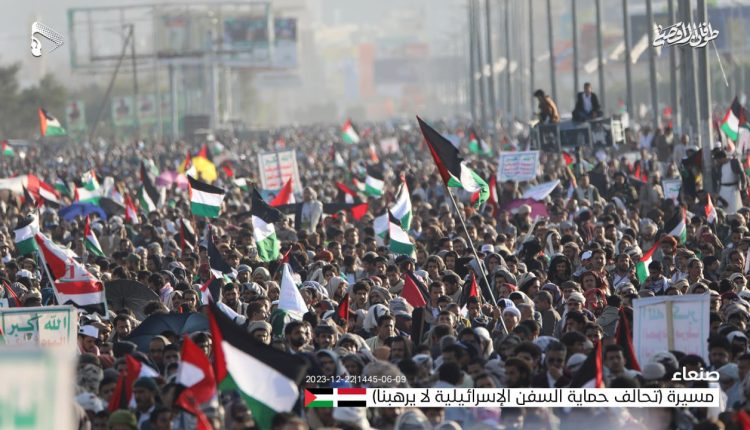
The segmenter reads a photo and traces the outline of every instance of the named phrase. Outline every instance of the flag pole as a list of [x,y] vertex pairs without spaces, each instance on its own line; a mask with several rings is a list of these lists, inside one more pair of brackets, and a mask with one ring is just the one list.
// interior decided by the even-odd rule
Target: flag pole
[[[473,254],[476,259],[478,264],[479,270],[490,294],[490,296],[495,306],[497,306],[497,302],[492,291],[492,288],[486,276],[484,268],[482,267],[482,263],[479,257],[472,240],[469,234],[464,220],[458,207],[454,197],[449,187],[446,185],[445,187],[451,199],[453,206],[456,211],[461,222],[462,227],[465,233]],[[503,326],[504,328],[504,321]]]

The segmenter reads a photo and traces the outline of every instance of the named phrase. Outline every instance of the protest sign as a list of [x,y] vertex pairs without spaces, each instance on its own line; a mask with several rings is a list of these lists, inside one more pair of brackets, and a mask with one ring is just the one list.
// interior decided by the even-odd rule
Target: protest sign
[[534,179],[537,174],[539,162],[539,151],[522,151],[518,152],[504,152],[500,154],[498,165],[497,178],[498,182],[510,181],[526,181]]
[[681,188],[682,183],[681,179],[663,179],[662,182],[663,190],[665,199],[671,199],[675,201],[678,200]]
[[39,430],[53,429],[60,430],[72,430],[79,427],[74,423],[72,403],[75,384],[75,357],[72,351],[68,354],[61,354],[59,350],[44,348],[16,348],[0,347],[0,374],[4,382],[0,385],[0,430],[20,429]]
[[533,199],[537,201],[543,200],[550,195],[553,190],[560,184],[560,180],[556,180],[547,182],[527,188],[524,192],[522,199]]
[[302,193],[302,188],[296,154],[296,150],[289,150],[269,153],[258,154],[259,175],[262,188],[270,190],[277,190],[281,189],[291,176],[293,179],[293,188],[295,193]]
[[383,154],[395,154],[399,152],[399,143],[397,137],[391,137],[389,138],[384,138],[380,140],[380,147]]
[[6,345],[17,346],[38,345],[43,346],[68,346],[72,348],[76,343],[77,319],[73,306],[48,306],[46,307],[12,308],[0,308],[0,326],[4,335],[4,341]]
[[657,353],[667,351],[678,350],[688,354],[695,354],[702,357],[708,362],[708,354],[707,341],[710,329],[708,317],[709,313],[710,297],[707,293],[702,295],[665,296],[637,299],[633,301],[634,316],[633,333],[633,342],[637,359],[641,363],[646,363]]

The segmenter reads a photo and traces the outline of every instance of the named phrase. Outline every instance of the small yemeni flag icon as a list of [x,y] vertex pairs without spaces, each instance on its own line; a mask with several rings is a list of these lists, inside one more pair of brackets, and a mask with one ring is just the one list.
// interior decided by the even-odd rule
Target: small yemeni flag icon
[[12,156],[14,155],[14,151],[12,147],[13,146],[10,146],[7,140],[3,140],[2,143],[2,150],[0,154],[0,155],[5,156]]
[[367,393],[366,388],[310,388],[305,390],[305,397],[304,404],[306,408],[357,407],[367,407]]
[[226,192],[222,189],[199,181],[190,176],[187,176],[189,183],[189,192],[191,204],[191,210],[194,215],[212,218],[217,218]]
[[738,100],[736,96],[722,121],[720,128],[729,139],[736,142],[739,136],[740,126],[746,126],[747,121],[744,108]]
[[645,253],[642,257],[636,264],[636,273],[639,283],[643,283],[649,277],[648,266],[652,262],[652,257],[658,247],[659,243],[657,241],[649,251]]
[[40,123],[40,131],[42,137],[49,136],[63,136],[67,134],[65,130],[57,119],[51,115],[43,108],[39,108],[38,112]]
[[350,119],[348,119],[342,127],[342,140],[346,143],[351,144],[355,144],[360,142],[360,138],[352,123]]

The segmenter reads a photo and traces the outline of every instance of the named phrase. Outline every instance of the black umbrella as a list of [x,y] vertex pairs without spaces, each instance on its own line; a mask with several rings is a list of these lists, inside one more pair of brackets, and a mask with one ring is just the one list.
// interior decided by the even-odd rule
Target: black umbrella
[[106,214],[110,217],[117,215],[123,215],[125,212],[125,207],[121,204],[111,199],[106,197],[102,197],[99,201],[99,206],[104,210]]
[[136,317],[140,320],[144,319],[143,309],[148,302],[155,301],[159,301],[159,296],[152,290],[145,285],[135,280],[116,280],[105,283],[105,289],[106,299],[110,310],[118,311],[124,307],[132,310]]
[[154,336],[159,335],[166,331],[170,331],[179,335],[209,330],[209,322],[205,315],[201,313],[185,313],[181,314],[175,313],[166,314],[162,313],[157,313],[148,317],[135,329],[131,333],[125,340],[136,343],[140,351],[148,351],[148,345],[150,341]]

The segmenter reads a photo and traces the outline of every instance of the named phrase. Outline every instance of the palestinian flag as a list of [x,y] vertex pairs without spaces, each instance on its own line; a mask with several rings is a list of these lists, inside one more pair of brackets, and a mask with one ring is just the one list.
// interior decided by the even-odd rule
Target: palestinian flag
[[387,235],[389,231],[389,216],[387,212],[386,214],[373,218],[373,228],[375,236],[376,241],[380,247],[384,244],[384,240]]
[[236,390],[248,406],[258,427],[265,430],[270,430],[273,418],[277,413],[291,411],[299,397],[299,386],[302,382],[308,367],[307,360],[300,355],[294,355],[259,342],[247,335],[246,331],[228,318],[212,303],[208,311],[209,324],[214,346],[214,362],[216,379],[221,390]]
[[404,272],[404,285],[400,295],[412,306],[415,308],[424,307],[427,303],[427,299],[429,298],[429,294],[427,288],[420,279],[410,272]]
[[85,248],[91,253],[95,255],[100,257],[104,257],[105,255],[101,248],[97,238],[93,232],[90,227],[90,219],[87,215],[85,223],[84,234]]
[[339,191],[337,198],[338,201],[342,201],[348,203],[354,203],[360,201],[356,191],[353,190],[341,182],[336,182],[336,185]]
[[120,373],[115,390],[110,399],[108,410],[111,412],[121,409],[127,410],[134,404],[133,391],[133,386],[136,381],[141,378],[155,378],[159,377],[159,373],[155,370],[129,354],[126,355],[126,370]]
[[412,217],[412,208],[408,186],[405,180],[402,177],[402,183],[397,193],[396,201],[390,209],[391,212],[400,222],[401,227],[406,231],[410,230]]
[[642,371],[636,357],[632,341],[632,332],[630,326],[631,325],[624,307],[619,308],[619,318],[615,332],[616,344],[620,345],[623,349],[626,364],[626,368],[638,371]]
[[441,135],[427,124],[421,118],[417,117],[421,129],[424,137],[443,180],[447,187],[462,188],[468,192],[473,194],[479,191],[479,195],[475,203],[475,207],[481,206],[489,197],[489,186],[484,180],[471,169],[466,164],[460,156],[458,151],[445,137]]
[[72,257],[76,255],[71,251],[56,244],[41,233],[37,233],[35,237],[36,243],[41,251],[40,255],[49,269],[51,275],[54,279],[54,285],[55,293],[58,303],[62,305],[71,304],[90,313],[95,312],[102,316],[107,316],[104,286],[100,280],[95,278],[84,266]]
[[157,210],[161,200],[161,196],[159,192],[155,187],[150,176],[149,175],[143,162],[141,165],[141,177],[142,185],[138,193],[138,198],[141,210],[147,214]]
[[234,276],[236,273],[230,265],[226,261],[214,243],[212,231],[208,230],[207,251],[209,262],[210,270],[213,276],[217,278],[221,278],[225,275]]
[[469,298],[474,297],[479,298],[479,291],[478,286],[475,275],[472,270],[470,279],[472,280],[464,286],[461,298],[462,304],[465,308],[467,302]]
[[293,179],[291,176],[275,197],[269,204],[273,207],[277,207],[283,205],[292,204],[296,203],[293,192],[293,185],[292,183]]
[[651,263],[653,255],[658,248],[658,242],[656,242],[648,252],[646,252],[636,264],[636,273],[639,283],[642,284],[645,282],[649,275],[648,269],[648,265]]
[[389,211],[389,250],[397,255],[402,255],[415,256],[415,247],[406,231],[404,231],[401,225],[401,220],[395,218]]
[[384,191],[385,182],[384,182],[382,169],[371,167],[367,169],[367,174],[365,182],[365,194],[371,197],[380,197],[383,195]]
[[71,193],[70,188],[66,182],[62,179],[58,177],[55,182],[54,185],[54,189],[61,195],[67,196],[71,197]]
[[477,154],[483,156],[492,156],[492,149],[485,141],[481,139],[473,128],[469,128],[469,143],[468,147],[470,152],[473,154]]
[[191,223],[184,218],[180,218],[179,223],[179,241],[181,252],[185,252],[186,248],[192,251],[196,242],[196,236]]
[[38,114],[40,122],[40,129],[42,137],[51,136],[63,136],[67,134],[65,130],[57,119],[51,115],[43,108],[38,108]]
[[294,312],[301,316],[307,312],[308,308],[296,284],[289,264],[283,264],[283,268],[280,289],[279,299],[277,308],[287,312]]
[[196,396],[192,389],[182,389],[174,401],[173,405],[196,417],[197,420],[195,430],[214,430],[208,418],[200,407],[200,404],[196,398]]
[[6,157],[14,156],[15,154],[13,147],[9,145],[8,141],[7,140],[3,140],[2,142],[2,146],[0,154],[0,156],[8,156]]
[[246,192],[250,191],[250,189],[248,183],[247,178],[236,178],[232,181],[234,185],[235,186]]
[[339,319],[344,325],[348,324],[349,318],[350,304],[350,300],[348,292],[341,300],[336,309],[336,315]]
[[716,222],[717,218],[718,217],[717,212],[712,202],[712,200],[710,194],[708,194],[707,197],[707,203],[705,206],[705,212],[707,220],[709,224],[713,224]]
[[665,231],[668,231],[668,235],[675,237],[678,241],[679,244],[685,244],[687,238],[686,233],[687,235],[686,225],[687,227],[686,211],[683,207],[681,211],[671,218],[668,223],[665,224]]
[[204,351],[200,348],[185,334],[183,338],[180,363],[177,370],[175,382],[180,385],[188,389],[192,390],[195,400],[199,403],[205,403],[211,400],[216,393],[216,383],[214,373],[209,360]]
[[569,388],[604,388],[603,375],[602,350],[601,340],[599,341],[583,363],[578,371],[573,376]]
[[564,160],[566,166],[570,166],[575,163],[575,159],[574,159],[573,155],[569,154],[568,152],[562,151],[563,160]]
[[135,225],[140,223],[138,218],[137,209],[134,204],[129,195],[125,195],[124,200],[125,198],[125,222]]
[[274,223],[282,221],[284,216],[279,210],[270,206],[264,202],[258,191],[254,189],[252,199],[252,214],[253,234],[258,250],[258,255],[262,261],[268,262],[277,260],[280,255],[280,243],[276,235],[275,230]]
[[747,120],[745,110],[736,97],[735,97],[730,107],[724,117],[721,124],[721,129],[728,138],[736,142],[739,136],[740,127],[742,126],[747,127]]
[[305,388],[304,408],[322,408],[345,407],[367,407],[367,388]]
[[199,181],[188,175],[189,185],[189,193],[191,204],[191,210],[194,215],[212,218],[218,218],[224,196],[227,193],[223,189]]
[[347,119],[345,123],[342,127],[342,139],[344,143],[355,144],[359,143],[360,138],[352,123],[350,119]]
[[16,250],[19,255],[26,255],[38,250],[34,237],[39,231],[39,226],[37,217],[32,214],[20,220],[19,221],[15,229],[15,246]]

